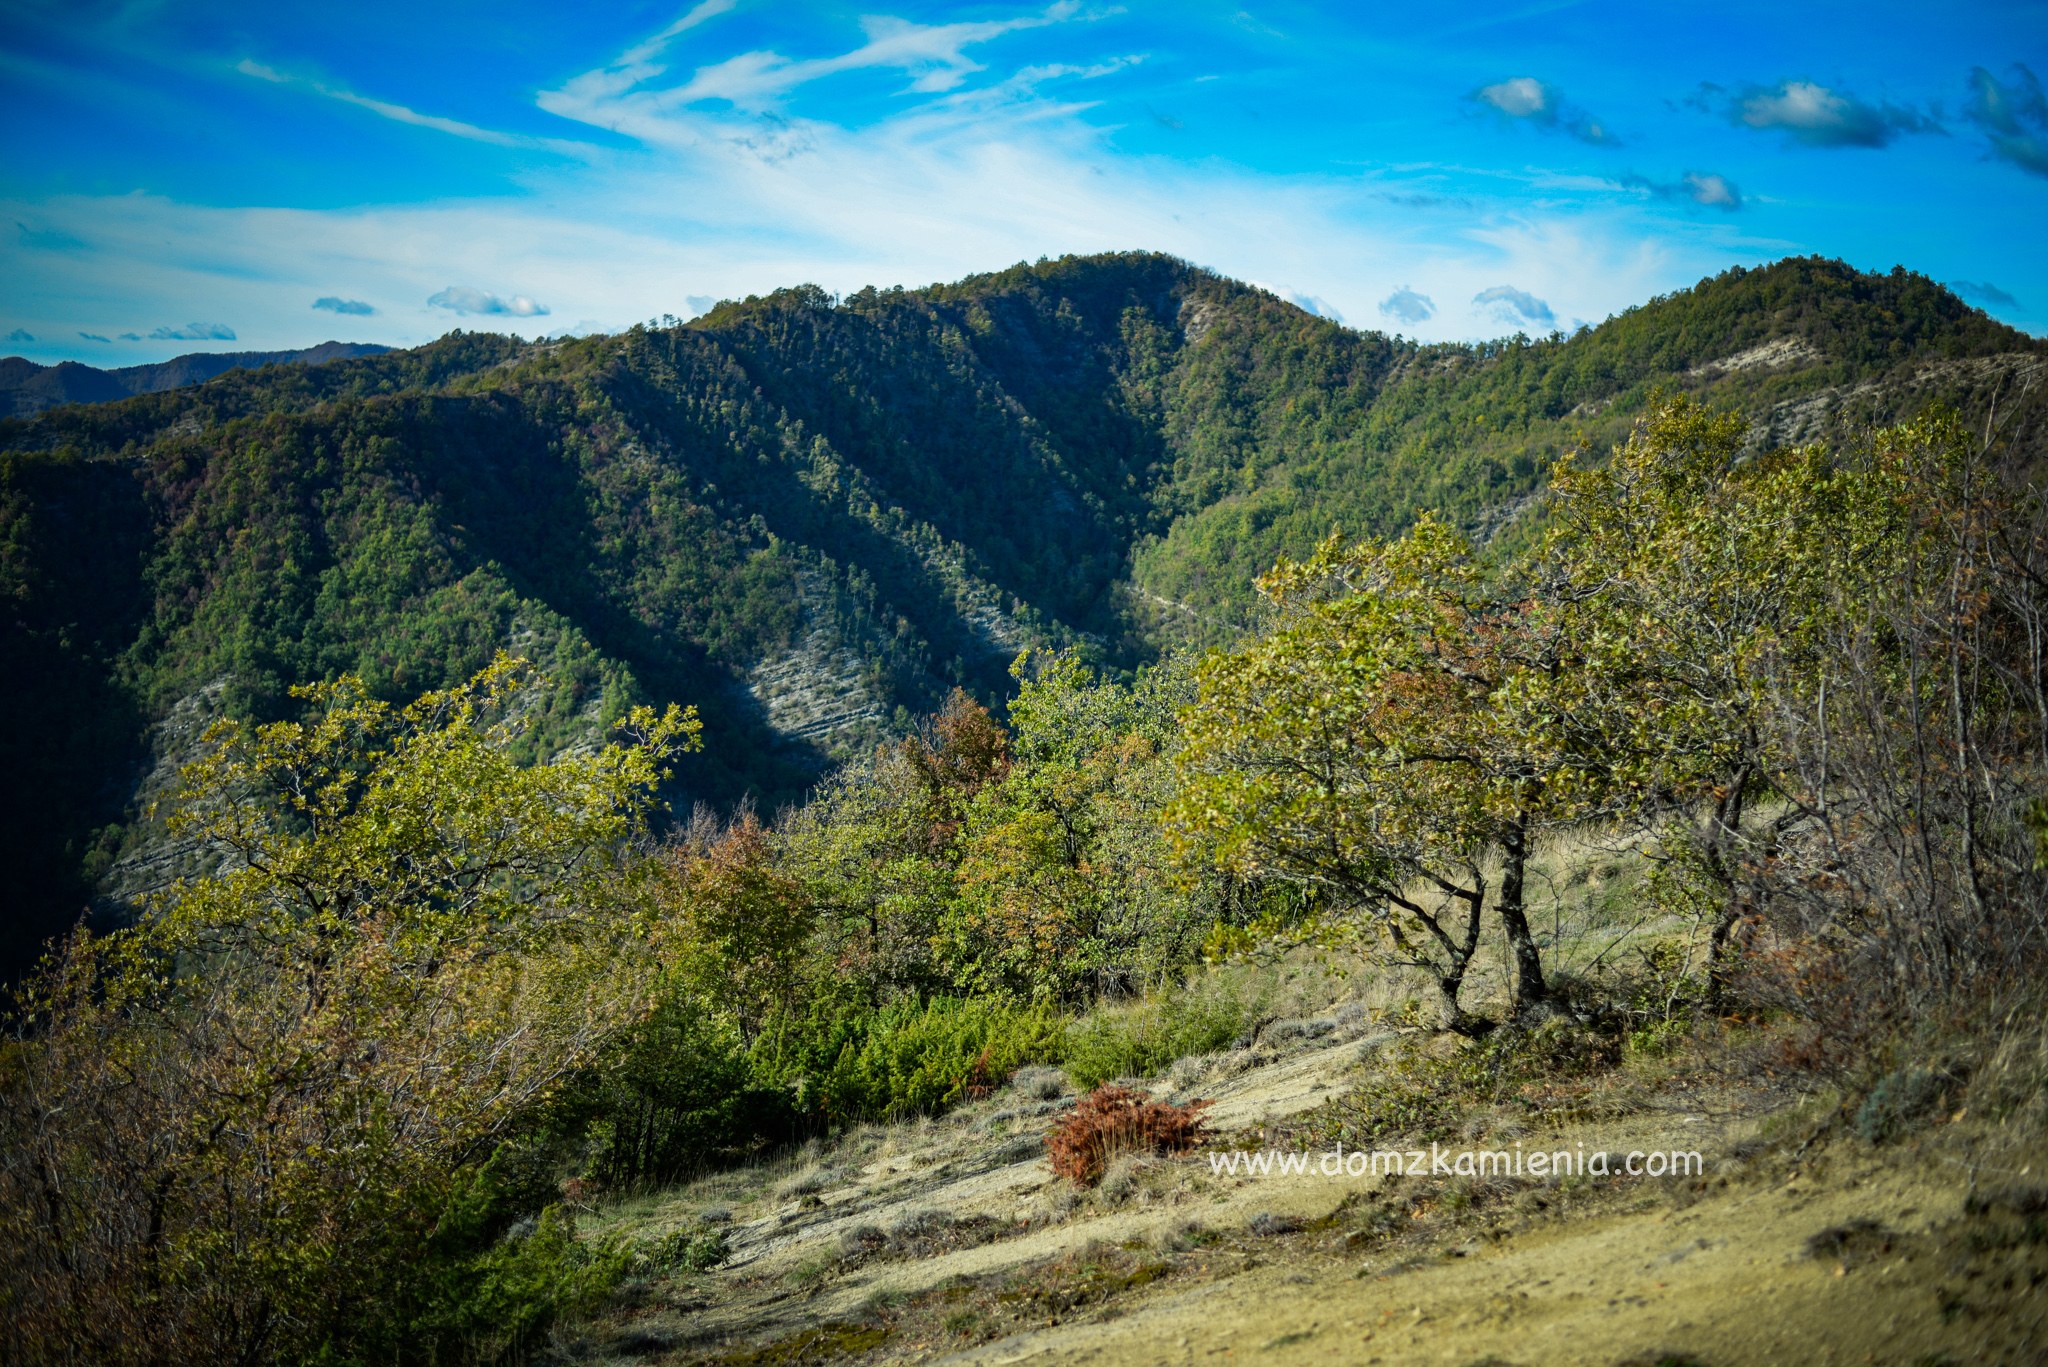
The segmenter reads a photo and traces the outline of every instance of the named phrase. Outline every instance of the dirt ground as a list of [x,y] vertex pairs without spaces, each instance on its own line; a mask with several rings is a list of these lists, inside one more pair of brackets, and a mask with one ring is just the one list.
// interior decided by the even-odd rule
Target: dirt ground
[[1217,1283],[1154,1297],[1105,1322],[1067,1324],[1011,1336],[943,1359],[962,1362],[1180,1363],[1217,1360],[1395,1363],[2037,1363],[2048,1353],[2039,1248],[2020,1258],[1983,1257],[2000,1238],[1991,1225],[1965,1215],[1966,1174],[1864,1161],[1825,1165],[1786,1183],[1752,1180],[1677,1207],[1665,1191],[1617,1201],[1618,1209],[1440,1245],[1412,1264],[1385,1269],[1326,1255],[1281,1259]]
[[[1458,1179],[1217,1174],[1205,1153],[1128,1164],[1087,1195],[1049,1173],[1041,1135],[1074,1099],[1039,1079],[944,1117],[856,1131],[780,1165],[732,1173],[603,1211],[585,1229],[639,1241],[712,1223],[727,1230],[729,1261],[712,1272],[642,1277],[603,1321],[560,1349],[590,1363],[1013,1362],[1187,1363],[1220,1360],[1481,1364],[2038,1363],[2048,1355],[2048,1156],[1966,1116],[1939,1117],[1911,1140],[1875,1147],[1840,1132],[1810,1140],[1828,1104],[1815,1098],[1696,1088],[1659,1091],[1625,1113],[1526,1134],[1529,1147],[1699,1151],[1706,1161],[1702,1178]],[[1213,1097],[1212,1119],[1227,1146],[1254,1147],[1262,1133],[1352,1087],[1394,1035],[1338,1017],[1285,1044],[1185,1062],[1153,1085],[1162,1095]]]

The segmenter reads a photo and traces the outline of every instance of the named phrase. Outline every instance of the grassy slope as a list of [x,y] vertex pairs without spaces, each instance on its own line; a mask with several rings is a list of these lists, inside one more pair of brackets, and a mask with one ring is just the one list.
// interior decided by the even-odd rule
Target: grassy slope
[[[1948,1041],[1957,1090],[1873,1146],[1851,1095],[1782,1079],[1772,1028],[1701,1023],[1685,1041],[1638,1031],[1617,1061],[1497,1089],[1443,1088],[1453,1112],[1384,1133],[1375,1147],[1700,1152],[1709,1164],[1702,1179],[1216,1175],[1204,1154],[1123,1161],[1090,1193],[1050,1174],[1041,1137],[1075,1099],[1035,1069],[993,1096],[936,1118],[858,1128],[806,1150],[662,1191],[604,1200],[582,1220],[583,1233],[645,1247],[709,1228],[724,1229],[731,1257],[711,1272],[643,1267],[606,1312],[564,1345],[574,1361],[706,1364],[1209,1360],[1557,1363],[1838,1361],[2030,1363],[2048,1324],[2048,1243],[2043,1242],[2042,1029],[2029,1012],[1995,1032]],[[1452,1076],[1484,1051],[1401,1026],[1405,978],[1328,944],[1225,970],[1194,990],[1256,996],[1265,1022],[1251,1044],[1181,1061],[1145,1082],[1157,1095],[1212,1098],[1213,1149],[1327,1149],[1326,1122],[1382,1123],[1388,1090]],[[1639,859],[1591,840],[1562,839],[1541,852],[1558,965],[1575,964],[1601,999],[1627,998],[1628,953],[1589,966],[1619,935],[1644,948],[1687,943],[1686,926],[1634,924]],[[1499,994],[1502,965],[1488,962],[1474,992]]]

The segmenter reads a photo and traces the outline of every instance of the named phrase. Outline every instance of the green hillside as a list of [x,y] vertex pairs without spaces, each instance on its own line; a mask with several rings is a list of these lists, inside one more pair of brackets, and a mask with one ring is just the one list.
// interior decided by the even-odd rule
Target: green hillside
[[147,803],[211,715],[280,716],[291,682],[352,672],[395,699],[464,679],[509,646],[558,678],[536,746],[571,747],[637,702],[694,701],[705,718],[706,748],[679,769],[674,801],[794,798],[830,766],[935,709],[954,684],[995,702],[1020,647],[1080,643],[1111,666],[1139,664],[1167,640],[1225,640],[1249,620],[1254,575],[1331,531],[1390,532],[1431,508],[1486,536],[1517,536],[1516,511],[1555,457],[1583,441],[1605,450],[1660,386],[1748,412],[1771,443],[1911,411],[1938,396],[1980,413],[2045,351],[1916,274],[1871,275],[1815,259],[1726,274],[1570,337],[1431,347],[1347,329],[1171,258],[1130,254],[1044,262],[920,291],[864,291],[839,301],[810,286],[721,306],[691,323],[555,343],[456,333],[414,351],[226,375],[196,386],[0,423],[1,766],[12,811],[0,840],[17,889],[0,941],[4,973],[94,898],[132,894],[167,875],[179,857],[146,820]]

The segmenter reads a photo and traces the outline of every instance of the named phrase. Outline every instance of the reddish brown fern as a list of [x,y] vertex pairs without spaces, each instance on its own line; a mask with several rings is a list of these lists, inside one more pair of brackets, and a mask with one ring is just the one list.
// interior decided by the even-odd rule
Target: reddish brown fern
[[1198,1146],[1207,1136],[1201,1111],[1213,1103],[1203,1099],[1179,1106],[1151,1100],[1145,1093],[1107,1083],[1082,1098],[1074,1110],[1045,1138],[1054,1172],[1082,1186],[1094,1185],[1117,1157],[1133,1153],[1181,1153]]

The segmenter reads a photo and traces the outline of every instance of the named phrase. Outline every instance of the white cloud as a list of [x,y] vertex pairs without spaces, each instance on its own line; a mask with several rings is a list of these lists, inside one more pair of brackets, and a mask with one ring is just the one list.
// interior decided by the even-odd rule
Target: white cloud
[[[1125,155],[1086,117],[1088,93],[1136,58],[1020,66],[976,76],[1001,50],[974,46],[990,25],[868,25],[865,41],[826,64],[885,49],[894,70],[953,89],[907,95],[900,113],[865,127],[672,99],[722,62],[664,78],[677,38],[724,11],[710,4],[692,26],[652,38],[537,98],[551,113],[631,138],[633,145],[527,169],[513,195],[327,210],[202,206],[141,193],[0,203],[0,225],[15,217],[92,242],[90,252],[42,252],[0,233],[0,272],[17,284],[16,315],[37,334],[118,333],[133,316],[232,316],[246,344],[276,350],[315,342],[306,304],[347,280],[355,298],[380,301],[373,318],[326,312],[353,339],[415,344],[447,330],[452,315],[502,321],[543,315],[543,304],[568,318],[624,320],[688,312],[809,279],[841,294],[868,284],[917,286],[1048,255],[1143,248],[1173,253],[1239,278],[1290,281],[1283,294],[1330,317],[1374,318],[1415,279],[1427,280],[1432,314],[1403,328],[1434,340],[1498,335],[1503,323],[1476,295],[1506,279],[1572,316],[1598,318],[1739,260],[1776,254],[1733,235],[1732,221],[1663,223],[1654,239],[1641,229],[1655,202],[1629,201],[1514,217],[1472,209],[1454,224],[1389,203],[1375,177],[1261,174],[1220,161]],[[1083,18],[1061,7],[993,27]],[[799,64],[770,53],[756,69],[770,73]],[[517,283],[518,295],[450,280]]]
[[308,89],[324,97],[361,108],[386,119],[439,132],[472,141],[510,148],[547,150],[580,156],[592,150],[585,144],[556,139],[539,138],[495,130],[451,118],[424,113],[396,103],[367,96],[343,87],[336,87],[309,78],[292,75],[250,59],[242,59],[234,68],[240,73],[269,83]]
[[149,340],[237,340],[237,335],[234,329],[226,324],[193,322],[179,327],[159,326],[149,334]]
[[1475,90],[1470,98],[1507,117],[1598,145],[1611,145],[1619,141],[1598,119],[1568,102],[1556,88],[1534,77],[1513,78]]
[[1743,208],[1744,200],[1739,188],[1725,176],[1716,173],[1688,170],[1676,182],[1661,182],[1639,175],[1624,176],[1618,183],[1622,187],[1645,191],[1658,198],[1687,200],[1700,205],[1733,212]]
[[668,43],[681,34],[715,18],[731,12],[737,6],[738,0],[700,0],[700,2],[671,24],[630,49],[620,59],[620,65],[627,66],[643,64],[658,56]]
[[515,317],[534,317],[549,315],[550,309],[525,295],[516,295],[506,298],[472,287],[451,285],[430,296],[426,301],[428,306],[460,314],[499,315]]
[[1435,315],[1436,309],[1434,301],[1428,296],[1415,291],[1405,284],[1378,303],[1378,310],[1381,315],[1399,324],[1412,325],[1427,321]]
[[1476,92],[1477,97],[1510,117],[1521,118],[1541,117],[1548,114],[1554,117],[1553,97],[1545,84],[1531,77],[1518,77],[1482,88]]
[[[791,59],[772,51],[751,51],[699,69],[686,84],[653,95],[656,107],[685,106],[707,101],[724,101],[743,111],[760,112],[776,107],[784,95],[814,81],[851,71],[870,69],[896,70],[911,77],[909,92],[932,93],[954,90],[971,75],[987,68],[966,55],[966,49],[1014,32],[1056,23],[1074,16],[1079,6],[1064,0],[1033,16],[996,21],[925,24],[888,16],[870,15],[859,20],[866,42],[834,57]],[[617,78],[648,45],[639,45],[597,82],[616,89]]]
[[1245,282],[1293,305],[1312,315],[1342,324],[1344,319],[1340,311],[1326,299],[1281,286],[1274,285],[1261,280],[1248,278]]
[[1777,129],[1785,132],[1791,141],[1807,146],[1827,148],[1876,148],[1888,145],[1899,133],[1943,131],[1937,121],[1914,110],[1889,103],[1872,104],[1851,94],[1797,79],[1771,89],[1751,87],[1731,106],[1731,116],[1737,123],[1761,130]]
[[1731,181],[1719,174],[1689,171],[1683,175],[1683,183],[1694,202],[1707,206],[1732,210],[1740,208],[1743,202],[1740,192]]
[[1555,312],[1547,302],[1525,291],[1503,284],[1484,289],[1475,295],[1473,302],[1488,307],[1501,321],[1510,325],[1524,325],[1551,328],[1556,324]]

